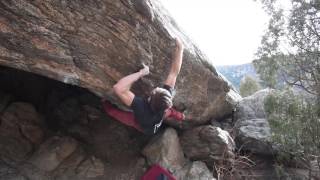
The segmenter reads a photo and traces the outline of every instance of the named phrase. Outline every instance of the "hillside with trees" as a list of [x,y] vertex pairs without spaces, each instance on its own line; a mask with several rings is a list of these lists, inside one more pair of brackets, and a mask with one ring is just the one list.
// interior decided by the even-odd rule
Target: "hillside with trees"
[[253,78],[257,79],[257,76],[256,71],[253,65],[254,64],[248,63],[247,64],[235,65],[228,65],[216,66],[217,71],[220,73],[229,80],[236,89],[239,90],[240,84],[241,79],[242,79],[246,76],[250,76]]

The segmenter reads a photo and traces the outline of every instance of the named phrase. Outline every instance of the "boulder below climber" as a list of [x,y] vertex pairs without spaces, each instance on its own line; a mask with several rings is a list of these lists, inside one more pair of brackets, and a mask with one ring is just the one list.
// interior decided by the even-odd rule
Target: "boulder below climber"
[[216,127],[209,125],[204,126],[200,126],[186,131],[182,134],[180,138],[184,153],[186,154],[186,156],[192,160],[198,160],[206,162],[211,167],[215,162],[224,161],[232,162],[235,155],[234,154],[235,148],[235,144],[233,140],[228,132],[223,130],[218,127]]
[[268,89],[264,89],[259,91],[252,95],[244,98],[240,101],[237,107],[235,129],[236,136],[235,139],[239,147],[243,150],[248,150],[255,153],[267,155],[273,155],[275,152],[274,145],[272,144],[271,137],[272,134],[269,123],[267,119],[265,110],[264,109],[264,101],[268,95],[272,93],[272,90]]

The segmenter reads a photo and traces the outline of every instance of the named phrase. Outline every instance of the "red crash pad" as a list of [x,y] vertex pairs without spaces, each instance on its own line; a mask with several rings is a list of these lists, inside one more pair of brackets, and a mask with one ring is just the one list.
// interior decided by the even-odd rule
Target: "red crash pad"
[[141,179],[142,180],[176,180],[176,178],[170,173],[165,169],[162,167],[158,165],[153,165],[144,175]]

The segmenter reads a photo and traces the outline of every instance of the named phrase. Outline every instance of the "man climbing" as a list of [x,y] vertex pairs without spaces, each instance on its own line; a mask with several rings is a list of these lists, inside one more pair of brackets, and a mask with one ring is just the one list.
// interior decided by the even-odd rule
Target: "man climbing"
[[182,120],[185,118],[183,114],[174,110],[172,107],[172,101],[176,79],[180,71],[181,65],[182,65],[183,49],[184,48],[182,42],[176,37],[176,46],[175,50],[173,54],[173,60],[168,76],[164,82],[162,87],[158,87],[152,90],[150,97],[148,99],[144,99],[141,97],[135,95],[130,89],[133,83],[138,80],[142,77],[149,74],[149,67],[145,65],[141,70],[137,72],[124,77],[117,82],[113,87],[115,93],[125,105],[132,108],[133,113],[120,110],[113,106],[107,101],[103,102],[104,109],[106,113],[125,124],[131,126],[144,133],[150,135],[155,134],[161,126],[163,119],[171,117],[177,120]]

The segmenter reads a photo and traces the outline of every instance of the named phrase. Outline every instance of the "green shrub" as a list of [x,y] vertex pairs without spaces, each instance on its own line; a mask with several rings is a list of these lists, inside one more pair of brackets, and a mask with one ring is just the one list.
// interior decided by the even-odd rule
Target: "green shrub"
[[273,142],[280,146],[285,152],[289,152],[295,155],[301,155],[307,157],[310,155],[320,155],[320,118],[318,113],[319,111],[319,103],[313,99],[304,97],[302,95],[298,95],[289,89],[285,90],[276,92],[266,98],[265,103],[265,108],[272,132],[272,138]]
[[240,88],[239,88],[241,96],[244,97],[249,96],[253,94],[257,91],[261,89],[261,87],[257,81],[253,78],[249,76],[245,76],[241,81],[240,84]]

